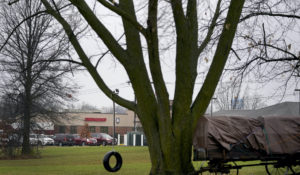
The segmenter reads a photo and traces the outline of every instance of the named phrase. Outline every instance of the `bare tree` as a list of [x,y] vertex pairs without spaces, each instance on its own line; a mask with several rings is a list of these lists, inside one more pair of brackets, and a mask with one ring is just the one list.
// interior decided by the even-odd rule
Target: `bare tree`
[[1,18],[0,36],[0,40],[3,41],[1,49],[0,58],[1,73],[4,78],[1,82],[1,90],[7,100],[8,97],[14,110],[10,114],[14,117],[21,117],[23,141],[22,150],[23,154],[30,154],[29,136],[31,125],[35,118],[43,119],[58,116],[60,111],[63,107],[65,102],[72,100],[72,95],[75,91],[75,85],[66,82],[67,75],[72,69],[72,65],[68,64],[56,62],[57,59],[68,59],[70,55],[70,46],[67,38],[63,31],[57,29],[57,25],[53,22],[53,18],[43,12],[43,4],[39,1],[28,0],[15,3],[12,7],[5,4],[1,4],[1,10],[0,14]]
[[[126,113],[127,109],[121,106],[117,105],[116,104],[115,111],[117,113],[122,114]],[[103,107],[102,110],[104,113],[113,113],[113,107]]]
[[266,105],[264,102],[263,97],[260,96],[256,94],[255,94],[251,96],[246,96],[243,98],[244,102],[244,109],[253,110],[259,109],[267,106]]
[[100,109],[99,109],[95,106],[85,103],[82,103],[80,107],[79,106],[78,110],[83,111],[100,111]]
[[218,87],[215,94],[217,107],[220,110],[235,110],[239,109],[244,110],[254,110],[260,108],[265,107],[262,97],[254,93],[250,94],[248,91],[249,88],[244,88],[246,89],[242,90],[241,83],[236,84],[232,84],[232,82],[226,82],[228,83],[221,82]]
[[[89,58],[76,37],[69,23],[67,18],[64,18],[64,13],[58,10],[55,1],[42,0],[47,12],[55,17],[58,22],[62,25],[68,36],[82,63],[87,69],[101,90],[118,104],[134,111],[137,113],[142,124],[148,142],[152,165],[151,174],[186,174],[193,173],[194,169],[191,162],[192,135],[198,119],[203,115],[215,90],[229,54],[231,46],[240,17],[244,2],[243,0],[237,1],[233,1],[229,4],[225,4],[228,8],[220,37],[219,37],[212,63],[203,85],[195,100],[193,100],[194,87],[197,74],[197,66],[199,56],[210,40],[220,13],[221,0],[215,6],[215,14],[210,22],[210,26],[206,36],[202,43],[198,43],[198,22],[197,3],[193,0],[186,1],[184,4],[180,1],[168,1],[167,4],[172,10],[176,32],[173,36],[176,41],[176,86],[173,104],[171,109],[169,103],[169,95],[163,78],[163,74],[161,69],[158,30],[158,0],[150,0],[148,3],[148,11],[146,17],[146,26],[140,24],[137,20],[133,0],[126,0],[117,2],[113,1],[98,0],[97,2],[119,16],[122,20],[125,36],[126,48],[120,45],[115,38],[97,15],[85,1],[70,0],[71,4],[75,6],[82,16],[106,46],[114,57],[122,64],[128,75],[137,99],[137,104],[127,100],[115,94],[105,83],[100,75],[97,71],[97,66]],[[145,63],[140,34],[145,39],[151,79]]]
[[240,94],[241,88],[240,84],[232,84],[231,82],[225,83],[223,82],[219,84],[218,88],[215,93],[216,100],[216,104],[217,104],[219,110],[229,110],[234,109],[238,106],[237,105],[236,101],[233,100],[237,99],[236,100],[241,98]]

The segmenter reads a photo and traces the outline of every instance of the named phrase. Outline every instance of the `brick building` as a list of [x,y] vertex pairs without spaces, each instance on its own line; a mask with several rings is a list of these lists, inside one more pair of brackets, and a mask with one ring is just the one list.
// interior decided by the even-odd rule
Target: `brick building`
[[[64,119],[62,119],[54,124],[54,133],[63,133],[80,134],[85,125],[88,124],[89,130],[92,133],[96,132],[107,133],[110,135],[113,135],[113,114],[111,113],[89,112],[69,112]],[[120,114],[116,113],[115,117],[116,119],[116,126],[115,130],[117,135],[118,134],[123,135],[130,131],[134,131],[134,113],[131,111],[127,111],[126,113]],[[138,118],[136,118],[137,122],[137,127],[140,127],[140,123],[138,122]]]

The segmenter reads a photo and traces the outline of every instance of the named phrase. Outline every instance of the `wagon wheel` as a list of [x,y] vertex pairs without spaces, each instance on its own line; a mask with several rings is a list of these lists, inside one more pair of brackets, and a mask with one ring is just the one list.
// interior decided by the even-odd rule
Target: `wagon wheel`
[[290,167],[292,166],[281,166],[277,164],[267,164],[269,165],[265,165],[265,168],[268,175],[293,175],[296,173],[294,173],[292,168]]
[[239,171],[240,167],[238,167],[238,166],[235,162],[231,162],[235,165],[234,166],[227,164],[215,164],[215,166],[211,166],[209,170],[211,172],[209,173],[214,173],[214,175],[239,175]]
[[[236,175],[239,175],[239,168],[237,168],[236,171]],[[238,167],[236,166],[238,166],[235,161],[234,163],[233,161],[234,166]]]
[[292,165],[291,167],[291,170],[293,175],[299,175],[300,173],[300,164],[296,165]]

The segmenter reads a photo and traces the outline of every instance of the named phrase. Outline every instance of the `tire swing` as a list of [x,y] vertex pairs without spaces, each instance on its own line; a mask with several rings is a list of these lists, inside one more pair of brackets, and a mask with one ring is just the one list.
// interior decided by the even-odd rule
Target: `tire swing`
[[[122,158],[119,152],[114,151],[115,139],[114,141],[115,133],[115,102],[113,101],[113,137],[114,135],[112,143],[113,151],[107,152],[103,159],[103,164],[105,169],[110,172],[116,172],[121,169],[122,163]],[[114,167],[111,167],[109,161],[112,156],[114,156],[116,159],[116,163]],[[119,91],[117,88],[111,95],[111,96],[112,101],[115,94],[116,95],[117,95]]]
[[[119,169],[120,171],[120,169],[122,165],[122,159],[121,155],[117,152],[113,151],[111,151],[107,153],[106,154],[103,159],[103,164],[105,169],[110,172],[117,172]],[[112,156],[114,156],[116,159],[116,165],[113,167],[110,166],[109,161]]]

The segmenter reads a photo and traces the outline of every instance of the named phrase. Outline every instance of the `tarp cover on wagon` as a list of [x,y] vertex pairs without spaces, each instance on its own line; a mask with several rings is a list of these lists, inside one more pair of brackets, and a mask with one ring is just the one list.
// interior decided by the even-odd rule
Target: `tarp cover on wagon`
[[269,155],[270,154],[294,154],[300,152],[300,116],[296,117],[287,116],[265,117],[241,117],[216,116],[212,117],[201,117],[198,122],[193,141],[194,149],[202,149],[211,150],[223,148],[229,151],[237,144],[242,144],[253,150],[262,151]]

